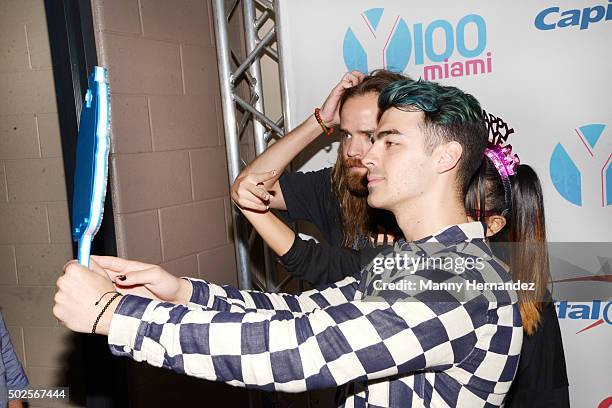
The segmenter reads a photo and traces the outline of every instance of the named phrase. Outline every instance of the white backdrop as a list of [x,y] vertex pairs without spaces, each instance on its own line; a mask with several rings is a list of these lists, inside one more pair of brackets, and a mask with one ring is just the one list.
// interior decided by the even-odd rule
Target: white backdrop
[[[400,71],[414,78],[420,77],[459,87],[476,96],[485,110],[504,119],[515,131],[508,140],[523,162],[535,168],[543,183],[549,241],[612,242],[612,113],[610,101],[612,62],[610,53],[612,38],[612,0],[579,1],[575,0],[504,1],[500,0],[451,1],[351,0],[278,0],[280,4],[280,14],[284,71],[288,84],[290,120],[289,128],[295,127],[320,105],[330,90],[348,69],[367,71],[383,67]],[[610,287],[601,304],[568,302],[560,316],[568,367],[572,407],[612,408],[612,310],[611,306],[612,282],[600,282]],[[331,165],[336,159],[336,144],[305,158],[301,170],[307,171]],[[601,321],[588,330],[580,330]],[[592,265],[578,265],[588,269]]]

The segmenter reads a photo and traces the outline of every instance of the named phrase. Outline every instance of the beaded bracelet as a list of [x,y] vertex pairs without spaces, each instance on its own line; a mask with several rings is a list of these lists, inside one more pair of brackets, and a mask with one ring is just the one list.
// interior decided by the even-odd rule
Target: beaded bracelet
[[314,115],[317,121],[326,135],[329,136],[333,131],[333,127],[330,128],[325,125],[320,116],[320,108],[315,108],[314,113]]
[[92,334],[96,334],[96,328],[98,324],[100,319],[104,313],[110,305],[118,296],[122,296],[122,294],[118,292],[116,292],[106,304],[103,308],[99,315],[97,317],[92,329]]

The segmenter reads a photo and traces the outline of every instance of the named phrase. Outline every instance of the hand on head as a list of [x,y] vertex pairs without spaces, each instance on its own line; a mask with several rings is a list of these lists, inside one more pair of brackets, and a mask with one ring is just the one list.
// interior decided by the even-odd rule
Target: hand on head
[[345,74],[340,81],[332,90],[321,107],[320,112],[320,117],[327,127],[332,127],[340,123],[339,107],[342,96],[347,89],[357,85],[362,82],[367,75],[358,71],[352,71]]

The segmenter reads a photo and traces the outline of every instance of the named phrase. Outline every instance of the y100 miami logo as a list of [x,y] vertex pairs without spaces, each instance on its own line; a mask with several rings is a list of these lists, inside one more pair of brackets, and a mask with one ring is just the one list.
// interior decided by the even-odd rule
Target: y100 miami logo
[[[435,20],[428,23],[415,23],[410,26],[402,16],[385,13],[384,8],[373,8],[363,12],[357,20],[345,33],[343,44],[343,55],[347,69],[367,72],[381,67],[397,72],[403,72],[411,61],[416,66],[427,64],[423,69],[423,79],[434,80],[445,78],[488,73],[492,72],[492,57],[490,51],[484,55],[487,43],[487,28],[485,20],[479,15],[471,14],[464,16],[455,23],[441,19]],[[450,59],[459,55],[466,60],[452,61]]]
[[582,303],[563,301],[554,302],[557,308],[557,315],[560,320],[576,320],[588,322],[587,326],[578,331],[576,335],[592,329],[602,324],[612,325],[612,302],[605,303],[600,300],[595,300],[588,303]]
[[608,0],[608,6],[598,5],[581,9],[574,9],[562,10],[556,6],[547,8],[538,13],[534,20],[535,27],[541,30],[553,30],[559,28],[574,27],[578,27],[582,30],[588,29],[590,24],[602,21],[608,21],[612,20],[612,0]]
[[[610,132],[604,132],[606,125],[602,124],[589,124],[574,129],[574,137],[564,142],[564,144],[558,143],[553,151],[550,162],[550,172],[553,184],[560,195],[573,204],[584,207],[586,201],[590,202],[587,206],[592,207],[605,207],[612,204],[612,166],[610,166],[612,158],[612,141],[610,137]],[[567,149],[563,145],[572,147]]]

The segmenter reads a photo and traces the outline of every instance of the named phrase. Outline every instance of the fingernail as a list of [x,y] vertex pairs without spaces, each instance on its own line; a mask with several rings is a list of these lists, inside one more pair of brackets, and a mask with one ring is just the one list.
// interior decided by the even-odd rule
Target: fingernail
[[126,276],[124,275],[117,275],[117,279],[122,280],[120,281],[124,281],[126,280]]

